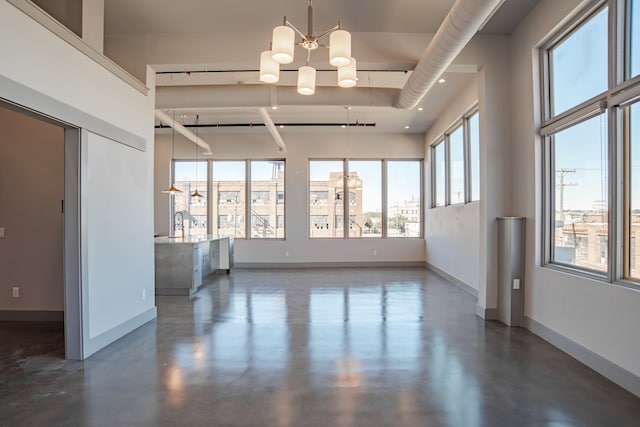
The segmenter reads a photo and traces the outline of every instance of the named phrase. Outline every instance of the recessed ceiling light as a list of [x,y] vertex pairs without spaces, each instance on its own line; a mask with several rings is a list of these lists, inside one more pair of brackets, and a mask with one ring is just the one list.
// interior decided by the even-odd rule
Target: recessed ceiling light
[[410,127],[411,126],[407,125],[403,127],[406,129],[410,129]]
[[418,110],[418,111],[422,111],[425,109],[423,107],[419,107]]
[[342,124],[344,125],[341,125],[341,128],[346,128],[346,125]]
[[446,81],[446,79],[442,78],[441,77],[438,81],[438,83],[445,83]]
[[283,126],[282,124],[278,127],[283,128],[284,128],[284,124]]
[[275,106],[275,105],[271,107],[273,110],[277,110],[278,108],[278,106]]

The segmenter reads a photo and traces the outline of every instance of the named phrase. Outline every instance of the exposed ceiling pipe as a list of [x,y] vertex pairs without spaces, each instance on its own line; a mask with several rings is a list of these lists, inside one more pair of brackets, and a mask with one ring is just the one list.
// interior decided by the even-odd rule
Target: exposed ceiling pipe
[[258,111],[263,120],[265,125],[271,134],[279,148],[278,151],[282,153],[286,153],[286,146],[272,119],[265,108],[257,108]]
[[176,121],[170,116],[161,110],[155,110],[155,115],[157,119],[173,128],[173,129],[187,138],[205,150],[204,155],[210,155],[214,153],[212,153],[210,145],[181,124]]
[[424,96],[436,82],[472,38],[484,25],[502,4],[506,0],[457,0],[447,15],[419,61],[413,73],[400,92],[397,103],[398,108],[410,110],[417,106]]

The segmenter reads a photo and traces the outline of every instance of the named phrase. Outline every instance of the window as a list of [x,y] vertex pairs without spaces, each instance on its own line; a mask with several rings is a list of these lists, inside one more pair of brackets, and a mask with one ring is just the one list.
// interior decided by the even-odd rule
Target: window
[[606,118],[603,114],[554,134],[551,138],[555,168],[552,186],[555,190],[554,205],[554,247],[552,260],[559,263],[575,265],[590,269],[606,271],[606,263],[602,262],[603,257],[599,255],[581,261],[577,258],[576,233],[586,234],[588,246],[591,239],[593,246],[598,244],[596,236],[608,233],[608,217],[607,196]]
[[551,113],[557,115],[607,90],[608,68],[607,30],[608,8],[604,7],[561,41],[549,50]]
[[[309,225],[311,238],[372,238],[395,237],[420,237],[422,225],[422,160],[416,160],[320,160],[309,160]],[[383,182],[384,171],[385,167],[387,180]],[[383,205],[385,198],[388,202]]]
[[251,238],[284,238],[284,227],[277,227],[277,217],[281,215],[284,219],[284,182],[285,174],[284,161],[259,161],[251,160],[250,164],[251,180],[250,184],[251,190]]
[[206,216],[207,218],[207,162],[183,161],[174,161],[173,166],[174,168],[175,186],[183,192],[174,194],[173,201],[173,213],[172,226],[176,235],[195,236],[203,236],[208,234]]
[[449,173],[450,171],[450,188],[449,199],[451,204],[465,203],[465,191],[464,150],[464,145],[463,130],[462,126],[458,126],[449,136],[450,164]]
[[387,168],[387,237],[421,237],[421,183],[422,177],[421,170],[422,162],[413,160],[401,161],[390,160],[386,162]]
[[626,276],[635,280],[640,280],[640,272],[637,268],[636,255],[636,241],[635,237],[640,233],[640,103],[635,103],[624,109],[624,117],[626,133],[628,136],[627,146],[628,154],[627,159],[628,181],[628,194],[629,192],[626,225],[626,233],[630,236],[626,262]]
[[212,184],[214,193],[218,198],[213,200],[215,212],[213,217],[218,219],[218,222],[214,228],[219,236],[224,237],[244,238],[246,236],[245,231],[245,211],[246,207],[245,203],[246,185],[246,163],[243,161],[213,161]]
[[446,201],[445,200],[446,182],[445,173],[445,144],[443,140],[433,147],[434,165],[434,172],[433,176],[434,182],[434,199],[433,206],[445,206]]
[[320,206],[325,206],[327,205],[328,197],[328,191],[311,191],[310,193],[310,197],[311,205]]
[[630,55],[630,77],[634,77],[640,75],[640,0],[633,0],[629,2],[629,12],[630,17],[629,21],[630,23],[628,31],[629,35],[628,39]]
[[350,199],[349,208],[350,223],[349,226],[349,237],[353,238],[362,237],[382,237],[382,161],[378,160],[351,160],[348,165],[349,167],[349,188],[354,197]]
[[[309,162],[309,175],[310,179],[309,183],[310,195],[310,238],[342,238],[344,235],[344,227],[338,227],[335,223],[335,217],[344,215],[344,204],[343,200],[344,182],[344,162],[332,160],[315,160]],[[333,203],[326,203],[329,199]],[[330,217],[331,223],[327,222]]]
[[460,204],[473,201],[478,201],[480,197],[480,155],[479,113],[475,106],[471,111],[464,115],[463,119],[446,132],[442,138],[432,146],[432,207],[439,207],[451,204]]
[[[544,212],[545,218],[544,261],[558,268],[630,286],[640,281],[640,271],[636,271],[636,237],[640,224],[640,142],[638,138],[639,103],[634,98],[640,91],[638,79],[638,48],[636,44],[638,23],[638,0],[611,0],[594,3],[550,41],[542,50],[544,97],[544,118],[541,129],[544,145],[543,177],[545,189]],[[609,8],[626,13],[619,19],[609,19]],[[609,164],[624,166],[610,169]]]
[[476,201],[480,200],[480,140],[479,117],[479,113],[477,111],[468,118],[468,123],[470,170],[470,201]]

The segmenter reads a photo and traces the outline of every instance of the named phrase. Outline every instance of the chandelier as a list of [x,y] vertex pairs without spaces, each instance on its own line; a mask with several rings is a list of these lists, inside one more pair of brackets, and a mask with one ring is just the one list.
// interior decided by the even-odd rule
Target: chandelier
[[[329,63],[337,68],[337,82],[340,87],[352,87],[356,85],[357,79],[356,61],[351,55],[351,36],[349,32],[341,29],[340,22],[334,27],[317,36],[313,34],[313,11],[312,0],[308,0],[307,14],[308,30],[306,35],[296,28],[285,16],[282,25],[274,28],[270,48],[271,49],[263,52],[260,57],[260,81],[267,83],[275,83],[279,81],[280,64],[288,64],[294,61],[294,49],[296,44],[307,50],[306,64],[298,69],[297,92],[303,95],[311,95],[315,94],[316,69],[309,65],[311,52],[319,47],[329,48]],[[329,46],[322,45],[318,41],[329,34]],[[299,42],[295,41],[296,33],[302,38]]]

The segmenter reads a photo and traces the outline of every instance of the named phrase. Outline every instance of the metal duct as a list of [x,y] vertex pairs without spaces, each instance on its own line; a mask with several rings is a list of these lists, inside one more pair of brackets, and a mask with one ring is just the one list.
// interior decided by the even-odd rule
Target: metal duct
[[286,146],[272,119],[268,113],[265,108],[258,108],[258,111],[261,117],[263,118],[265,126],[266,126],[279,148],[278,151],[282,153],[286,153]]
[[505,0],[457,0],[447,15],[419,61],[413,73],[400,92],[397,104],[398,108],[409,110],[413,109],[436,82],[472,38],[484,25],[498,9]]
[[172,117],[160,110],[155,110],[155,115],[162,123],[166,123],[176,131],[184,136],[193,142],[206,150],[203,154],[208,155],[212,154],[212,152],[209,144],[196,135],[181,124],[174,120]]

